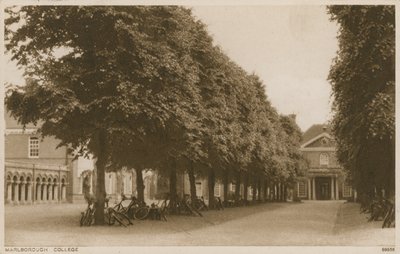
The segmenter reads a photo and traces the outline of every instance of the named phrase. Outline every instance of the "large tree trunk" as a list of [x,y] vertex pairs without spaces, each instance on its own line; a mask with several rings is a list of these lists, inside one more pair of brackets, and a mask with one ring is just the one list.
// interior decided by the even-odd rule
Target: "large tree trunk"
[[215,179],[215,174],[213,169],[209,169],[208,176],[208,185],[209,203],[209,207],[210,209],[214,209],[215,205],[214,207],[215,199],[214,195]]
[[223,182],[224,188],[224,206],[227,207],[228,205],[228,193],[229,177],[229,172],[230,171],[226,170],[225,169]]
[[241,173],[240,175],[240,170],[237,170],[236,172],[235,181],[236,179],[235,188],[235,202],[237,206],[239,204],[240,196],[240,179]]
[[245,205],[247,205],[248,197],[248,188],[249,174],[246,172],[244,172],[244,177],[243,181],[244,189],[244,195]]
[[388,153],[389,161],[388,165],[389,164],[386,175],[387,183],[386,181],[386,186],[387,190],[386,191],[387,195],[385,195],[389,198],[391,198],[395,196],[395,178],[396,180],[395,173],[395,147],[395,141],[394,139],[388,141],[389,145]]
[[193,162],[190,162],[190,166],[188,172],[190,187],[190,192],[192,203],[194,203],[196,198],[196,189],[195,180],[194,169]]
[[96,206],[95,217],[95,225],[104,225],[105,222],[104,219],[105,195],[106,197],[105,186],[105,167],[107,160],[107,136],[104,130],[99,133],[98,140],[99,144],[96,165],[97,180],[96,187],[96,201],[95,208]]
[[143,182],[143,178],[142,169],[135,168],[136,176],[137,195],[137,198],[139,202],[144,202],[144,189],[145,187]]
[[177,194],[177,183],[176,168],[176,164],[174,160],[171,164],[169,182],[170,191],[169,195],[170,201],[170,206],[172,210],[172,212],[176,212]]

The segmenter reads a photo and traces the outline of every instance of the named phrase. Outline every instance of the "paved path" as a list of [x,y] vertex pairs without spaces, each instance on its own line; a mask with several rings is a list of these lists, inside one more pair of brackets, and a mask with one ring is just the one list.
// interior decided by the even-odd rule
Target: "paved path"
[[124,246],[147,245],[273,245],[380,245],[390,246],[394,244],[394,229],[379,229],[380,222],[372,223],[367,223],[363,215],[359,215],[357,205],[340,201],[311,201],[302,203],[270,203],[247,207],[226,209],[222,211],[210,211],[205,213],[203,217],[170,216],[168,222],[152,221],[145,221],[135,222],[133,226],[124,228],[118,226],[92,227],[78,227],[79,213],[86,205],[67,204],[63,205],[45,205],[18,207],[6,207],[5,238],[5,246]]

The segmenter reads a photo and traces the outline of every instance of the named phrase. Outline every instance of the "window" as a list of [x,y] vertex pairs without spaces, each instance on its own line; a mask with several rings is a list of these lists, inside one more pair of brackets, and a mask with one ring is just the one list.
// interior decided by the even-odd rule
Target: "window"
[[236,188],[236,185],[233,183],[231,183],[231,191],[234,192]]
[[112,179],[113,181],[111,173],[108,173],[108,184],[106,186],[106,192],[108,195],[113,194],[112,189]]
[[221,193],[220,192],[221,187],[220,189],[220,184],[218,183],[216,183],[214,187],[214,194],[216,197],[220,197]]
[[35,137],[30,137],[29,140],[29,158],[39,158],[39,138]]
[[249,186],[248,189],[248,198],[252,197],[253,193],[253,190],[251,186]]
[[325,166],[329,164],[329,157],[327,153],[324,153],[320,154],[320,165],[325,165]]
[[343,197],[351,197],[352,195],[352,187],[349,185],[345,183],[343,185]]
[[202,183],[200,182],[196,182],[196,196],[201,197],[202,195]]
[[306,197],[306,186],[305,182],[298,182],[298,196],[301,197]]

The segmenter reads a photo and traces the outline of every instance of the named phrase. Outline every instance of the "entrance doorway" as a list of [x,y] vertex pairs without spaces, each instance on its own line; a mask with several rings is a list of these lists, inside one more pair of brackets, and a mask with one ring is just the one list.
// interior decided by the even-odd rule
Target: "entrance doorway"
[[316,199],[319,200],[330,200],[331,198],[331,178],[329,177],[316,177],[315,179],[316,189],[315,187],[316,193]]

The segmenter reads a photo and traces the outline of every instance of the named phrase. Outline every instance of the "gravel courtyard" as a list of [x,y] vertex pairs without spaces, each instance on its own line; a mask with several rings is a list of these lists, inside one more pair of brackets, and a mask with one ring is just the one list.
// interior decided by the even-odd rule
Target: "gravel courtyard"
[[302,203],[268,203],[245,207],[224,209],[224,211],[209,211],[204,213],[204,217],[168,216],[168,222],[154,221],[135,221],[133,226],[127,228],[112,226],[79,227],[80,212],[86,208],[85,204],[72,204],[5,207],[5,246],[118,246],[185,245],[288,245],[320,245],[393,246],[395,242],[395,229],[380,229],[381,222],[366,222],[365,215],[359,213],[357,204],[340,201],[306,201]]

